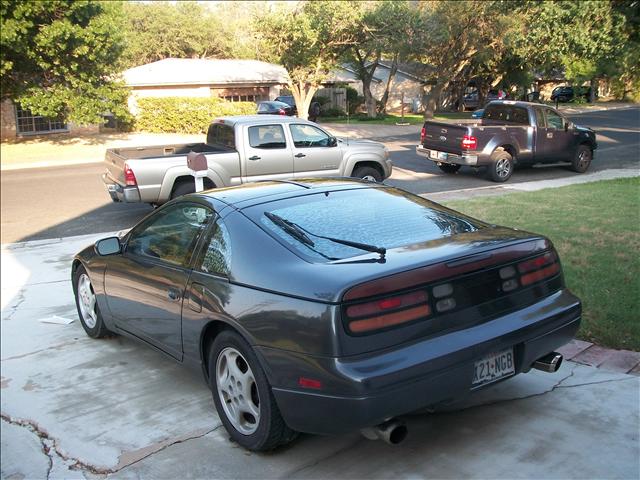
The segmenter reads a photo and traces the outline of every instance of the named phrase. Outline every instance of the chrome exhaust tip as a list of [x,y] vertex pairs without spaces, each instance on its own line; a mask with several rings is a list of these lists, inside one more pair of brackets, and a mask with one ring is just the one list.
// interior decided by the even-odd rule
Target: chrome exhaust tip
[[396,445],[402,442],[406,437],[408,433],[408,429],[404,423],[396,419],[392,419],[376,426],[367,428],[361,430],[362,435],[366,438],[371,440],[375,440],[379,439],[390,445]]
[[563,359],[562,355],[556,352],[552,352],[538,359],[533,363],[532,367],[541,371],[549,373],[553,373],[557,371],[560,367],[562,363]]

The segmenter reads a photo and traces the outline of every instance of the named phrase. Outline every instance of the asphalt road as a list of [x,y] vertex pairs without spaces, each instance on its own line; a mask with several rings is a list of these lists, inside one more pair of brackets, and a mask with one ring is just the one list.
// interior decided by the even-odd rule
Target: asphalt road
[[[110,201],[100,178],[104,169],[101,164],[85,164],[81,165],[8,171],[2,172],[0,181],[1,211],[1,242],[4,243],[71,236],[112,231],[130,227],[153,209],[145,204],[115,204]],[[394,175],[386,182],[416,193],[429,193],[491,185],[482,171],[464,167],[456,175],[445,175],[431,162],[425,161],[416,155],[414,150],[418,140],[413,134],[405,136],[379,139],[388,145],[395,166]],[[594,128],[598,134],[599,149],[592,164],[590,171],[612,168],[640,168],[640,107],[582,114],[571,117],[576,123]],[[517,170],[508,182],[515,183],[567,177],[575,174],[561,166]]]

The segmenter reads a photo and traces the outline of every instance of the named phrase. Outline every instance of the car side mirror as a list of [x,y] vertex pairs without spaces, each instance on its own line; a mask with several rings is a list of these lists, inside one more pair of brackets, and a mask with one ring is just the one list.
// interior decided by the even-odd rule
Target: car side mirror
[[335,137],[329,137],[328,144],[329,147],[335,147],[337,144],[337,138]]
[[566,133],[572,126],[573,126],[571,121],[565,121],[564,125],[564,129]]
[[101,256],[106,256],[116,254],[121,252],[121,246],[120,241],[118,237],[107,237],[109,238],[102,239],[96,242],[95,247],[96,252]]

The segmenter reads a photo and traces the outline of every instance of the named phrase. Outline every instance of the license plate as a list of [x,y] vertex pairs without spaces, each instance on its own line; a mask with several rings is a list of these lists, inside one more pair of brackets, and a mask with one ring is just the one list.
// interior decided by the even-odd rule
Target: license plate
[[448,156],[449,155],[445,152],[438,152],[438,159],[441,160],[447,160]]
[[472,384],[475,387],[496,381],[502,378],[515,374],[515,368],[513,348],[500,352],[490,354],[479,360],[474,363],[474,374]]

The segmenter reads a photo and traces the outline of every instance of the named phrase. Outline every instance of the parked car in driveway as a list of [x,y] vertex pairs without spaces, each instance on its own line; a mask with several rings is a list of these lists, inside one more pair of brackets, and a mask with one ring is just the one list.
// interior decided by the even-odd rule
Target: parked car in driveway
[[101,177],[113,202],[145,202],[157,205],[195,190],[194,178],[187,164],[187,155],[191,152],[202,154],[208,166],[203,180],[205,188],[226,187],[254,181],[314,176],[352,176],[380,182],[391,175],[392,167],[388,149],[381,143],[368,140],[338,139],[314,123],[297,118],[278,115],[256,115],[218,118],[210,125],[204,143],[179,144],[107,149],[105,159],[107,170]]
[[420,143],[416,148],[417,155],[435,163],[444,173],[456,173],[461,166],[486,167],[489,179],[502,183],[511,177],[515,165],[550,164],[562,163],[579,173],[584,173],[590,166],[597,144],[595,132],[589,128],[576,125],[556,110],[543,104],[511,101],[495,101],[488,104],[483,111],[480,124],[456,124],[431,121],[426,121],[422,127]]
[[289,105],[283,102],[275,101],[264,101],[258,103],[257,108],[257,113],[260,114],[282,115],[291,116],[295,116],[295,109]]
[[463,110],[472,110],[476,109],[481,108],[489,102],[495,100],[503,100],[508,98],[507,92],[503,90],[499,89],[491,89],[487,94],[484,100],[483,105],[480,105],[479,98],[479,94],[477,90],[468,94],[464,95],[462,103],[463,105]]
[[550,97],[553,102],[557,101],[563,103],[573,101],[576,97],[580,97],[587,101],[590,100],[591,91],[591,87],[558,86],[553,89]]
[[233,440],[250,450],[268,450],[291,441],[298,432],[333,435],[358,430],[396,444],[407,434],[400,415],[465,397],[471,392],[535,368],[546,371],[558,370],[563,357],[553,351],[572,339],[581,320],[581,302],[565,287],[560,261],[551,241],[539,235],[484,223],[407,192],[381,184],[354,180],[317,178],[256,183],[183,196],[160,207],[121,237],[105,238],[77,253],[72,265],[72,283],[81,324],[90,337],[99,338],[114,333],[129,336],[203,372],[221,420]]

